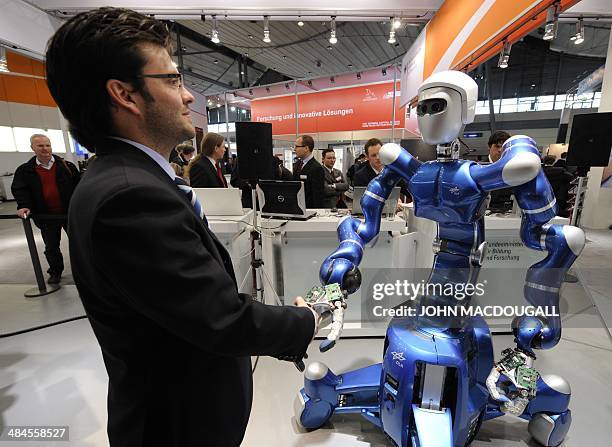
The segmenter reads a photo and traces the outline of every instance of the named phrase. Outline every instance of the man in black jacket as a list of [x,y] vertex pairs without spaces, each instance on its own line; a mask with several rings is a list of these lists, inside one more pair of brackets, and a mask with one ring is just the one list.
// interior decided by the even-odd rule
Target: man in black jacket
[[304,182],[306,208],[324,208],[324,187],[325,177],[324,170],[320,163],[314,159],[313,151],[314,149],[314,139],[309,135],[304,135],[296,139],[294,147],[297,159],[293,167],[293,180]]
[[[42,236],[45,246],[45,254],[49,267],[47,271],[50,275],[47,282],[51,284],[59,284],[64,267],[63,257],[60,249],[61,235],[61,230],[66,228],[66,220],[60,216],[66,215],[73,191],[79,179],[79,171],[73,164],[53,154],[50,139],[44,134],[35,134],[30,137],[31,148],[35,154],[29,161],[18,167],[15,173],[11,189],[17,203],[17,214],[22,218],[26,218],[31,212],[35,223],[41,231]],[[51,215],[59,215],[55,219]]]
[[184,88],[181,76],[171,58],[170,36],[165,23],[126,9],[101,8],[76,15],[61,26],[49,43],[46,58],[47,80],[52,95],[69,123],[73,136],[98,156],[76,190],[69,210],[70,253],[76,285],[102,351],[109,378],[108,403],[108,434],[111,447],[152,447],[238,446],[243,438],[250,412],[252,395],[251,355],[269,355],[285,358],[301,357],[315,333],[319,317],[300,299],[295,300],[299,307],[267,306],[238,292],[230,256],[209,228],[197,201],[191,202],[193,191],[175,176],[167,161],[172,147],[196,134],[188,109],[194,97]]

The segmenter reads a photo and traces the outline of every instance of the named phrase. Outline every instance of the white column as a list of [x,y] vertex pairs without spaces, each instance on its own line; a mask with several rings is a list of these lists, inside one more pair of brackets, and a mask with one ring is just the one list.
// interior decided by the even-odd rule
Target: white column
[[[601,188],[600,186],[603,172],[603,168],[591,168],[589,175],[588,189],[585,197],[585,201],[581,223],[584,228],[605,229],[612,224],[612,188]],[[612,111],[612,32],[610,36],[602,86],[602,93],[598,112],[608,112]]]

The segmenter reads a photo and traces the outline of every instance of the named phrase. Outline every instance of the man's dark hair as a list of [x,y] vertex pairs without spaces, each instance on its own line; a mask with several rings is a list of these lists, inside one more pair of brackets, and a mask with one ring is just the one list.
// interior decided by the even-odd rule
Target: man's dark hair
[[169,32],[165,24],[152,18],[127,9],[106,7],[80,13],[62,25],[49,42],[46,54],[46,76],[50,92],[70,126],[70,132],[79,143],[93,153],[102,140],[113,134],[111,115],[112,102],[106,90],[106,82],[110,79],[116,79],[131,83],[134,89],[142,94],[145,100],[153,100],[145,88],[143,79],[139,78],[147,62],[140,45],[147,44],[163,47],[171,53]]
[[544,165],[548,166],[553,164],[556,160],[555,156],[551,155],[547,155],[543,157],[542,161]]
[[567,154],[569,153],[565,152],[562,152],[564,153],[561,153],[560,157],[561,159],[565,159],[567,158]]
[[502,145],[505,141],[511,137],[512,136],[508,133],[504,131],[496,131],[489,137],[488,143],[487,143],[489,148],[493,145]]
[[327,148],[322,151],[322,158],[323,160],[326,156],[326,154],[331,152],[335,153],[334,149],[330,148]]
[[357,157],[356,161],[357,160],[358,161],[362,160],[366,158],[366,154],[362,153]]
[[311,153],[314,149],[314,139],[309,135],[302,135],[301,137],[302,141],[302,145],[304,145],[305,147],[309,147],[308,148]]
[[365,143],[365,147],[364,147],[366,156],[367,155],[369,155],[369,147],[377,145],[382,145],[383,144],[381,140],[377,138],[371,138]]

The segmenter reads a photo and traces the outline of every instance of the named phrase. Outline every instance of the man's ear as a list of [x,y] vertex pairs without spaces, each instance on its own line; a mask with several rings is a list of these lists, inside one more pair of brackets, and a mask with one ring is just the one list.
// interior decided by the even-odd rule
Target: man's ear
[[120,110],[127,111],[128,113],[132,113],[139,116],[141,115],[141,111],[135,100],[136,91],[131,88],[130,84],[116,79],[109,79],[106,83],[106,89],[111,99],[113,105]]

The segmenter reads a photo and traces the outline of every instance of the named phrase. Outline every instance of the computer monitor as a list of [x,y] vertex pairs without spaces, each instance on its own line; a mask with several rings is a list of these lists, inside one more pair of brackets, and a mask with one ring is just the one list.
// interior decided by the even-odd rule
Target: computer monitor
[[606,112],[603,113],[576,114],[573,118],[567,158],[567,166],[590,167],[608,167],[612,145],[612,112]]
[[436,148],[437,147],[427,144],[420,139],[402,139],[400,142],[400,146],[405,149],[414,157],[418,160],[422,162],[436,160],[437,157]]
[[257,186],[257,193],[261,211],[262,217],[281,217],[291,219],[307,219],[313,216],[316,212],[306,210],[303,181],[295,181],[260,180]]

